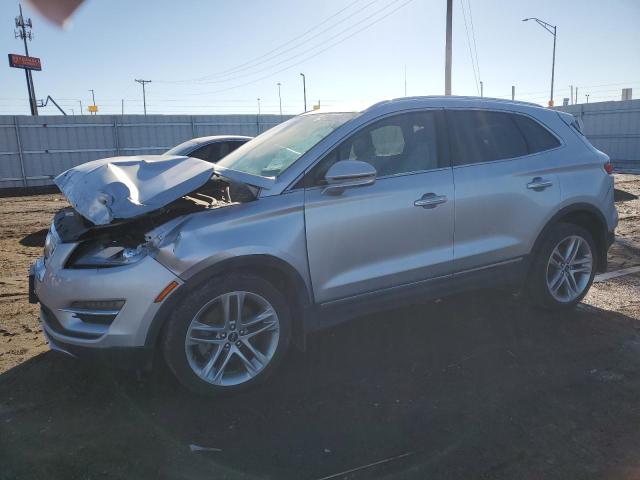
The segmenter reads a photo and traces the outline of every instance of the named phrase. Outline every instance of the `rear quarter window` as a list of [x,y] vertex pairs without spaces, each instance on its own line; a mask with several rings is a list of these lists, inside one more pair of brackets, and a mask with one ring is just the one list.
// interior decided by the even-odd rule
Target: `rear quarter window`
[[524,137],[528,147],[528,154],[536,153],[555,148],[561,145],[557,138],[544,127],[534,120],[525,116],[514,114],[513,117]]

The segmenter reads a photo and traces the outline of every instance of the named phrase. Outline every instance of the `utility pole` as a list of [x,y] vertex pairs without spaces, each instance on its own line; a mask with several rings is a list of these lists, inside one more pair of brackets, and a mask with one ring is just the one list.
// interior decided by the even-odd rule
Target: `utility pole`
[[511,87],[512,95],[511,93],[512,99],[513,100],[515,100],[515,86],[513,86]]
[[570,104],[574,104],[574,92],[573,85],[570,85]]
[[576,85],[575,92],[575,102],[573,103],[577,104],[578,102],[578,88]]
[[[33,37],[31,32],[32,26],[32,22],[30,18],[24,20],[21,4],[19,4],[19,16],[15,18],[15,25],[18,30],[14,32],[15,38],[19,38],[23,40],[25,52],[25,56],[29,56],[27,40],[31,41]],[[31,116],[38,116],[38,110],[33,82],[32,73],[30,69],[25,69],[25,75],[27,84]]]
[[589,94],[584,95],[586,96],[586,102],[588,105],[589,101]]
[[[88,92],[89,90],[92,94],[92,104],[95,108],[96,105],[95,100],[95,93],[93,89],[89,89]],[[94,110],[93,114],[95,115],[96,113]]]
[[483,81],[478,82],[480,83],[480,95],[482,99],[483,96]]
[[121,99],[121,115],[124,115],[124,99]]
[[304,105],[304,112],[308,111],[307,110],[307,106],[306,87],[306,77],[304,73],[300,73],[301,77],[302,76],[303,83],[303,87]]
[[81,115],[83,115],[83,108],[82,101],[80,100],[78,100],[80,108]]
[[551,81],[550,98],[548,106],[553,108],[554,104],[554,82],[555,60],[556,45],[557,31],[557,26],[552,25],[537,18],[533,17],[523,19],[522,21],[534,20],[542,27],[546,30],[553,35],[553,55],[552,62]]
[[260,99],[258,96],[257,100],[258,114],[259,116],[261,113],[261,108]]
[[135,82],[139,83],[142,85],[143,95],[143,101],[144,113],[145,117],[147,115],[146,108],[146,95],[145,84],[153,82],[150,80],[135,79]]
[[452,56],[452,6],[453,0],[447,0],[446,27],[446,35],[445,58],[445,95],[451,95],[451,78]]
[[281,91],[281,84],[279,81],[277,84],[278,88],[279,102],[280,120],[282,123],[282,110]]

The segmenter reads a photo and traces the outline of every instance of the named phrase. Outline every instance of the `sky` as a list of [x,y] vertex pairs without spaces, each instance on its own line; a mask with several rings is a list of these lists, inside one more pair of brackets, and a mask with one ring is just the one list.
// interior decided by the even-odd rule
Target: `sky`
[[[123,98],[125,114],[143,113],[142,89],[134,78],[153,80],[147,87],[147,113],[176,114],[257,113],[259,97],[262,113],[279,113],[278,83],[281,83],[282,111],[293,115],[304,110],[301,72],[306,75],[308,109],[318,101],[322,106],[361,105],[401,96],[408,95],[443,95],[446,0],[332,0],[314,1],[274,0],[266,1],[180,0],[131,1],[119,0],[86,0],[63,30],[45,20],[27,4],[23,12],[33,20],[33,41],[29,43],[30,54],[42,58],[43,71],[33,73],[37,99],[52,97],[70,114],[80,114],[80,101],[86,113],[93,88],[100,114],[121,113]],[[479,95],[479,81],[484,82],[484,96],[510,98],[512,84],[516,86],[516,99],[546,104],[549,97],[553,36],[534,22],[521,22],[524,17],[537,17],[557,26],[555,105],[569,95],[570,84],[578,87],[578,103],[602,101],[620,99],[620,88],[634,87],[634,98],[640,98],[640,0],[454,0],[452,89],[454,95]],[[0,71],[0,114],[29,114],[24,71],[9,67],[7,61]],[[18,1],[0,1],[0,49],[5,53],[23,53],[22,42],[14,38],[14,18],[18,13]],[[40,114],[58,114],[51,103]]]

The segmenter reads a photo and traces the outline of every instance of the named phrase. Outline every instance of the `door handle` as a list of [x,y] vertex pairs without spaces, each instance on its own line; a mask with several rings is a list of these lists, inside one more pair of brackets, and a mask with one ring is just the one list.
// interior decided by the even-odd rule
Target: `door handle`
[[435,208],[438,205],[446,202],[448,198],[444,195],[436,195],[434,192],[425,194],[419,199],[414,202],[414,206],[429,209]]
[[527,188],[531,190],[538,191],[540,191],[552,186],[553,182],[549,180],[544,180],[543,178],[539,177],[535,177],[531,182],[527,184]]

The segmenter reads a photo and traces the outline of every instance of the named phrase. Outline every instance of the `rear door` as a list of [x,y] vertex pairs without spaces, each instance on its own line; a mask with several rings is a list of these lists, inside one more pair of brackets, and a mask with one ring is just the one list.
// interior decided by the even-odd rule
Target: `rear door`
[[447,115],[455,188],[455,226],[454,255],[455,271],[462,271],[517,260],[530,252],[537,235],[560,200],[560,190],[549,152],[561,146],[559,140],[543,126],[528,116],[502,111],[467,110],[449,109]]
[[[305,199],[306,233],[309,265],[315,298],[319,302],[325,302],[450,274],[453,256],[453,182],[451,169],[441,140],[444,136],[441,119],[443,112],[439,110],[407,113],[387,117],[364,127],[343,142],[315,166],[306,176]],[[347,189],[340,195],[323,195],[324,174],[335,162],[348,159],[366,161],[376,168],[378,175],[375,184],[365,187]]]

